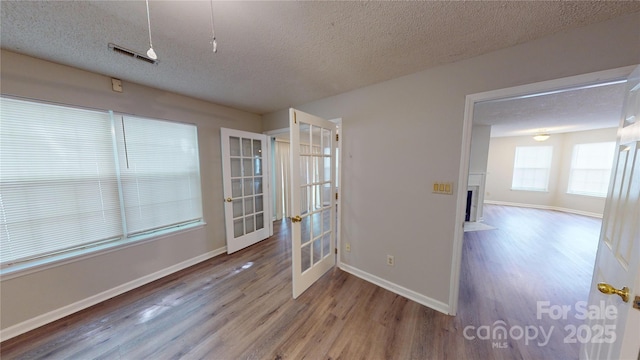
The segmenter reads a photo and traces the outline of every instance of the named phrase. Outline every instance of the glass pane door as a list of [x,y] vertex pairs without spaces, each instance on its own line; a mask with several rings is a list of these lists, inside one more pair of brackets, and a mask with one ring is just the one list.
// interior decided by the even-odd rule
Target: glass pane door
[[267,237],[268,233],[264,236],[270,218],[267,193],[265,189],[268,178],[265,171],[268,158],[266,154],[266,135],[250,133],[227,129],[222,129],[223,162],[225,193],[225,215],[227,226],[227,251],[231,253],[250,245]]
[[335,162],[337,141],[335,124],[320,118],[291,109],[290,113],[292,186],[292,250],[293,292],[294,298],[299,295],[329,269],[335,265],[335,217],[336,213],[335,200]]

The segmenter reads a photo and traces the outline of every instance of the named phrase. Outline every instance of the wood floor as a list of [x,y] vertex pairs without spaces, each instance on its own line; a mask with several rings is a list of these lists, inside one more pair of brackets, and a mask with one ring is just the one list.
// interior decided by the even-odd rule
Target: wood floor
[[[600,225],[599,219],[548,211],[486,205],[484,221],[498,229],[465,233],[458,317],[451,317],[425,307],[336,269],[329,272],[297,300],[291,299],[290,249],[288,223],[276,223],[276,236],[232,255],[222,255],[0,344],[0,356],[5,359],[380,359],[570,359],[578,357],[578,344],[564,344],[566,324],[581,324],[572,316],[565,320],[536,319],[536,301],[548,301],[552,304],[573,306],[578,301],[587,299]],[[503,321],[507,329],[522,327],[531,337],[534,333],[530,326],[555,327],[546,346],[537,346],[543,335],[527,343],[516,330],[506,341],[483,340],[479,326],[495,327],[496,321]]]

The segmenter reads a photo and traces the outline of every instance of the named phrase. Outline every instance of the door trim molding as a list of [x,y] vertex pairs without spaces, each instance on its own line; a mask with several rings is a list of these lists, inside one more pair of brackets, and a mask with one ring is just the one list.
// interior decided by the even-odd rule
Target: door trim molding
[[465,216],[469,169],[469,163],[474,105],[478,102],[493,100],[510,97],[515,97],[544,92],[568,89],[573,87],[624,79],[633,71],[636,65],[573,76],[507,88],[466,95],[461,149],[459,175],[458,180],[457,199],[455,223],[453,251],[451,264],[449,298],[449,314],[456,315],[458,304],[463,236],[463,225]]

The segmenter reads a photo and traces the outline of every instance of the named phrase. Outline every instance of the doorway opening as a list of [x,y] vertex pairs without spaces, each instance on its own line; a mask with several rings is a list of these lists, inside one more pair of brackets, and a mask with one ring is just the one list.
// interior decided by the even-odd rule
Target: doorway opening
[[[467,202],[469,189],[466,185],[471,184],[471,176],[478,172],[486,174],[487,185],[492,178],[499,174],[487,174],[487,168],[473,168],[473,161],[478,152],[471,151],[477,141],[473,136],[474,118],[478,107],[483,103],[496,103],[533,98],[538,98],[549,95],[568,93],[568,90],[597,88],[606,83],[623,82],[631,71],[633,67],[627,67],[595,73],[554,80],[533,84],[475,94],[467,96],[465,116],[464,137],[464,145],[462,153],[458,195],[457,223],[464,223],[467,213]],[[455,314],[458,309],[458,303],[460,291],[460,269],[463,245],[463,229],[457,229],[456,242],[454,249],[453,270],[450,297],[451,313]],[[538,126],[534,126],[533,129],[520,130],[516,135],[533,137],[533,132],[539,131]],[[521,125],[522,121],[513,121],[510,130],[515,131],[514,125]],[[489,197],[494,194],[488,189],[481,193]],[[616,121],[618,122],[621,108],[621,104],[617,109]],[[491,198],[479,202],[478,206],[482,208],[486,200],[491,201]],[[558,128],[558,133],[567,131],[567,129]],[[489,138],[486,142],[487,150],[489,145]],[[512,170],[513,161],[509,166]],[[510,193],[514,192],[509,188]],[[484,220],[480,217],[480,221]]]
[[[541,147],[531,136],[543,132],[551,134],[554,155],[571,159],[571,150],[581,142],[595,142],[597,127],[579,128],[577,121],[562,122],[563,113],[559,112],[537,123],[531,117],[531,109],[517,109],[511,104],[536,103],[537,108],[545,108],[538,103],[553,98],[572,98],[577,103],[588,93],[619,87],[616,104],[612,106],[611,124],[600,128],[612,128],[609,140],[615,141],[625,91],[622,79],[630,73],[629,68],[625,68],[515,88],[468,96],[465,116],[466,148],[462,158],[461,185],[458,194],[458,220],[472,221],[472,211],[488,203],[488,218],[499,228],[491,232],[465,233],[459,244],[465,257],[458,279],[460,288],[454,291],[456,296],[460,295],[460,313],[470,312],[468,297],[474,298],[474,311],[478,311],[478,304],[492,312],[495,318],[487,316],[488,326],[495,320],[511,318],[509,314],[528,313],[532,318],[518,317],[518,322],[554,326],[539,319],[540,306],[554,302],[575,307],[580,300],[586,304],[589,298],[593,270],[602,221],[591,218],[591,253],[571,257],[585,247],[571,239],[587,236],[583,234],[566,237],[556,219],[579,223],[584,220],[577,216],[573,218],[560,218],[555,210],[566,210],[570,213],[604,213],[604,198],[599,209],[582,210],[580,201],[568,202],[567,188],[572,174],[550,176],[551,164],[547,170],[546,181],[551,184],[538,193],[524,192],[516,186],[517,164],[517,146]],[[476,173],[486,174],[485,201],[473,207],[475,187],[472,178]],[[492,161],[490,147],[494,147],[494,137],[510,138],[501,142],[511,146],[511,151],[505,151],[506,145],[492,153],[512,154]],[[490,127],[485,139],[473,133],[476,125]],[[572,265],[583,272],[580,282],[570,278],[573,271],[565,271]],[[501,112],[505,109],[513,113],[512,121],[500,123]],[[482,253],[479,267],[471,269],[468,264],[473,262],[474,252]],[[486,147],[486,157],[478,159],[478,148]],[[555,167],[567,167],[570,162],[557,160]],[[576,357],[580,349],[579,344],[571,350]],[[499,130],[508,134],[495,136],[494,127]],[[547,274],[543,282],[535,278],[540,274]],[[561,296],[570,291],[579,296],[569,297]],[[571,258],[579,258],[582,263],[571,264]],[[457,298],[452,301],[454,310],[458,310]],[[562,197],[560,205],[552,203]],[[505,288],[509,288],[508,294],[500,292]],[[569,114],[580,112],[574,108]],[[582,137],[572,134],[582,132]],[[502,178],[501,186],[495,185]],[[573,326],[578,326],[583,322],[576,322]],[[489,120],[482,122],[483,115]],[[563,322],[559,328],[566,328]],[[562,151],[570,153],[563,156]]]

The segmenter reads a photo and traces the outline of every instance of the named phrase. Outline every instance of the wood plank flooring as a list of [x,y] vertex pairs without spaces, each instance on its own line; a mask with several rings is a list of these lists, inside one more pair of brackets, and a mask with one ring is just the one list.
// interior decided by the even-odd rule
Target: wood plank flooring
[[[486,205],[484,221],[498,229],[465,233],[458,317],[451,317],[427,308],[337,269],[330,271],[296,301],[291,298],[291,288],[289,228],[286,222],[275,223],[275,236],[238,253],[219,256],[0,344],[0,356],[4,359],[569,359],[578,357],[579,344],[564,344],[564,325],[582,323],[570,316],[567,320],[536,319],[536,301],[548,300],[551,304],[568,305],[587,299],[601,220],[581,216],[549,211]],[[493,341],[478,338],[477,327],[494,325],[496,321],[503,321],[507,328],[531,326],[555,327],[548,344],[539,347],[534,341],[510,338],[496,345]],[[477,336],[472,340],[466,339],[464,334]]]

